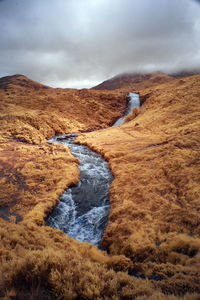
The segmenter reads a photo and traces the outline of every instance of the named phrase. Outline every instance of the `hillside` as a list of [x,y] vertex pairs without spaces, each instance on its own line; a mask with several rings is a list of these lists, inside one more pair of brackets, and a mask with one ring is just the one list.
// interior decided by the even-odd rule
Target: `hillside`
[[[76,132],[108,126],[116,120],[124,110],[126,104],[125,93],[121,92],[115,93],[113,91],[101,93],[97,91],[82,89],[84,90],[66,89],[56,89],[45,86],[33,81],[22,75],[16,75],[5,77],[0,80],[1,114],[1,128],[7,137],[16,137],[19,141],[21,132],[21,128],[23,128],[23,139],[30,143],[37,143],[56,134],[60,134],[68,132]],[[20,125],[16,127],[16,121]],[[11,127],[6,129],[4,125]],[[24,128],[26,128],[26,135]],[[33,130],[36,134],[34,135]]]
[[146,74],[124,74],[118,75],[112,78],[107,80],[100,84],[92,88],[92,89],[97,90],[109,90],[122,89],[128,91],[136,91],[147,88],[155,86],[159,84],[166,83],[174,79],[173,77],[162,73],[156,72],[158,73]]
[[[199,215],[200,187],[199,133],[200,121],[200,75],[176,79],[161,74],[155,74],[148,77],[140,75],[138,84],[131,81],[118,86],[117,90],[94,90],[54,89],[35,82],[22,75],[11,76],[0,79],[0,210],[0,247],[0,298],[7,299],[81,299],[133,299],[142,300],[167,299],[198,300],[200,293],[200,219]],[[71,239],[61,231],[45,226],[45,218],[67,187],[78,182],[79,178],[78,161],[65,146],[47,143],[47,139],[58,134],[90,131],[96,129],[101,129],[93,132],[82,133],[76,140],[77,143],[86,144],[103,155],[108,162],[114,176],[110,191],[111,208],[108,226],[102,241],[103,252],[91,245]],[[123,126],[108,128],[125,110],[128,87],[139,92],[143,104],[138,114],[134,113]]]
[[200,144],[200,74],[182,79],[175,80],[140,92],[144,103],[138,115],[131,121],[121,126],[82,135],[77,138],[76,142],[88,145],[94,150],[102,154],[109,163],[115,178],[110,190],[111,198],[111,209],[108,227],[101,243],[112,254],[123,254],[134,262],[132,273],[138,276],[155,278],[154,285],[166,292],[180,294],[184,291],[199,291],[200,277],[199,271],[200,265],[200,218],[199,214],[200,202],[200,162],[199,158]]
[[[78,178],[77,162],[66,148],[48,144],[47,139],[55,135],[73,132],[77,132],[110,126],[121,114],[124,110],[126,105],[126,93],[102,92],[88,90],[56,89],[44,86],[21,75],[4,77],[0,79],[0,99],[1,103],[0,118],[0,151],[1,185],[0,206],[8,205],[12,207],[12,212],[22,216],[36,203],[44,201],[51,190],[54,196],[50,196],[57,201],[59,195],[68,184],[69,177],[72,177],[70,183],[77,182]],[[66,165],[70,165],[71,171],[67,170]],[[48,167],[51,171],[46,173]],[[55,178],[52,178],[52,174],[55,174]]]

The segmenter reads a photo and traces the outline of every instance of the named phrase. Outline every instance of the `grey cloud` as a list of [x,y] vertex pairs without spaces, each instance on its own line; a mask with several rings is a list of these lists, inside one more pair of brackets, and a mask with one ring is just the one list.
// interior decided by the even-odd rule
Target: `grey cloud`
[[62,85],[70,88],[70,84],[79,85],[91,82],[91,85],[121,72],[148,71],[160,70],[169,72],[177,69],[192,68],[200,68],[200,7],[196,1],[188,0],[174,0],[142,0],[138,1],[128,0],[62,0],[58,1],[50,0],[11,0],[0,0],[0,71],[0,75],[4,76],[9,74],[20,73],[27,75],[32,78],[51,85]]

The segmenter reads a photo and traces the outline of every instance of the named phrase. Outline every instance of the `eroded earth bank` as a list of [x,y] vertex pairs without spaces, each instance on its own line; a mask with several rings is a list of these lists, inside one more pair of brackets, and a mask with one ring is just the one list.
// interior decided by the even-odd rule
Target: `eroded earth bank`
[[[126,95],[130,90],[130,84],[114,90],[87,90],[55,89],[44,86],[20,75],[0,79],[0,184],[1,188],[0,201],[0,255],[1,259],[0,272],[0,297],[7,299],[98,299],[199,299],[200,291],[200,196],[200,161],[199,157],[200,125],[200,75],[176,79],[161,74],[153,75],[149,77],[139,78],[140,84],[131,90],[140,94],[142,105],[140,111],[134,110],[132,116],[126,119],[126,123],[118,127],[103,129],[112,125],[124,112],[127,101]],[[75,142],[86,145],[102,155],[108,162],[114,176],[110,191],[110,213],[108,226],[102,240],[102,247],[107,251],[100,251],[94,246],[87,243],[81,243],[65,235],[62,231],[45,226],[44,220],[57,202],[60,196],[68,186],[79,183],[78,161],[65,146],[47,143],[47,139],[60,134],[90,131],[96,129],[100,130],[79,135]]]

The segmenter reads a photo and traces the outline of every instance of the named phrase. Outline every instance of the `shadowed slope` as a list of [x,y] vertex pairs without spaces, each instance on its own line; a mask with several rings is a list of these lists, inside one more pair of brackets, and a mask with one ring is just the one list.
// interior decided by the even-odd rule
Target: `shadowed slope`
[[173,77],[166,74],[161,73],[157,72],[158,73],[148,74],[124,74],[118,75],[112,78],[107,80],[100,84],[92,88],[92,89],[99,90],[111,90],[122,89],[127,91],[127,92],[140,90],[141,89],[152,87],[163,83],[166,83],[173,80],[174,79]]

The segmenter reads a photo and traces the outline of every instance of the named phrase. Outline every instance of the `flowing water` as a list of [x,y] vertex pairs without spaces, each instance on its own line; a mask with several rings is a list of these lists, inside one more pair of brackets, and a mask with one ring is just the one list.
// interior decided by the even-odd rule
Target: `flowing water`
[[47,225],[58,228],[62,230],[71,237],[72,237],[80,241],[86,241],[96,245],[98,245],[108,221],[109,209],[109,188],[113,178],[107,163],[100,155],[92,151],[86,146],[79,145],[72,143],[77,134],[68,134],[70,135],[57,136],[50,140],[49,142],[60,143],[69,147],[73,155],[79,159],[80,179],[78,185],[68,188],[60,198],[60,202],[58,204],[53,210],[52,214],[47,218]]
[[[67,134],[52,138],[49,142],[57,143],[65,145],[69,147],[73,155],[79,159],[80,179],[78,184],[67,189],[60,198],[59,202],[45,221],[47,225],[53,227],[63,230],[69,236],[82,242],[84,241],[99,246],[103,233],[108,223],[109,209],[109,190],[113,177],[108,165],[102,156],[91,150],[86,146],[75,144],[73,142],[77,134]],[[126,112],[124,117],[120,118],[113,126],[117,126],[122,124],[126,116],[131,113],[133,108],[136,107],[140,108],[139,96],[137,94],[129,93],[129,101]]]
[[129,100],[124,116],[123,116],[116,121],[113,125],[112,127],[118,126],[122,124],[123,124],[124,121],[127,116],[132,113],[133,108],[137,107],[139,111],[140,108],[140,104],[139,95],[134,93],[129,93]]

